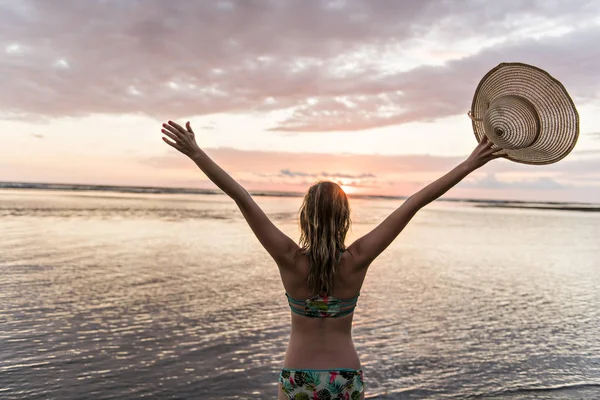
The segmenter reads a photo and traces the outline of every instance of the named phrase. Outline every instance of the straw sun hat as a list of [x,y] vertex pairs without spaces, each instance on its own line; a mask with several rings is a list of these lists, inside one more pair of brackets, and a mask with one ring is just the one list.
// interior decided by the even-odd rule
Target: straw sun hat
[[502,63],[487,73],[477,87],[469,114],[473,122],[473,128],[478,142],[486,135],[495,146],[504,150],[508,159],[519,163],[540,165],[554,163],[568,155],[575,145],[579,134],[579,117],[573,102],[563,85],[542,69],[524,63]]

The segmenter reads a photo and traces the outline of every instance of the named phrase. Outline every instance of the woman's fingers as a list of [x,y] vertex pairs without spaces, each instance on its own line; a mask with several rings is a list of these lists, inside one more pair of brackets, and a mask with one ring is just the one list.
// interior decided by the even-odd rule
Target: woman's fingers
[[479,143],[478,148],[479,155],[480,154],[482,154],[488,151],[488,149],[490,149],[493,144],[493,143],[489,141],[489,139],[485,136],[484,135]]
[[493,147],[494,145],[495,144],[488,139],[490,138],[486,138],[485,147],[484,145],[485,151],[487,151]]
[[482,153],[483,156],[487,156],[495,153],[499,151],[501,151],[503,150],[496,147],[491,147],[490,145],[489,149],[487,146]]
[[173,121],[169,121],[169,125],[173,127],[181,133],[181,134],[186,135],[188,132],[182,127],[178,124]]
[[170,132],[180,139],[183,139],[184,137],[182,133],[176,128],[166,123],[162,125],[164,129],[168,130]]
[[165,129],[162,129],[161,132],[166,136],[167,136],[172,139],[172,140],[176,142],[180,139],[174,134]]
[[166,143],[172,147],[177,148],[177,143],[172,141],[165,137],[162,137],[162,140]]
[[506,158],[509,156],[505,153],[493,153],[495,154],[491,154],[484,157],[482,157],[482,160],[485,162],[483,163],[487,163],[492,160],[500,158]]

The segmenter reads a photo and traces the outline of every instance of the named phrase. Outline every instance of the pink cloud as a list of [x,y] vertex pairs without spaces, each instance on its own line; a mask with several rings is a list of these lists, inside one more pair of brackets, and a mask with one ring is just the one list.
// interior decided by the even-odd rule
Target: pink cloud
[[[313,183],[322,179],[337,181],[361,189],[360,193],[395,195],[410,195],[441,176],[460,163],[465,158],[422,155],[396,155],[392,156],[348,154],[293,153],[261,151],[245,151],[228,148],[205,149],[206,153],[233,176],[246,184],[250,190],[277,190],[303,192]],[[550,166],[536,167],[500,160],[489,164],[458,186],[453,192],[455,196],[459,195],[492,198],[517,198],[521,195],[541,201],[546,194],[552,198],[593,200],[594,193],[600,192],[596,170],[600,170],[600,158],[580,159],[571,158]],[[158,169],[176,169],[189,174],[196,168],[188,159],[176,153],[168,153],[163,156],[141,160],[142,165]],[[503,180],[502,175],[512,175],[511,180]],[[540,175],[532,178],[531,173]],[[197,172],[203,178],[202,172]]]
[[[337,172],[345,177],[357,178],[358,177],[371,178],[380,174],[394,174],[438,171],[446,169],[458,163],[462,158],[419,155],[403,155],[393,156],[377,155],[341,154],[300,153],[265,151],[250,151],[228,148],[218,148],[214,149],[205,149],[206,153],[228,170],[239,172],[250,171],[254,174],[263,174],[270,173],[281,174],[282,170],[294,171],[296,175],[321,175],[325,172],[331,174]],[[145,159],[141,162],[147,165],[163,168],[190,168],[189,160],[177,153],[170,152],[162,156]]]

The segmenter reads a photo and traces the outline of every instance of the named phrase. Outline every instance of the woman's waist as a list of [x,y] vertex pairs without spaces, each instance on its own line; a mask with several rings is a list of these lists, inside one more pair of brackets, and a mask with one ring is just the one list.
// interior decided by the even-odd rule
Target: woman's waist
[[290,335],[289,345],[307,347],[324,350],[329,349],[338,349],[342,351],[349,349],[354,349],[354,343],[350,333],[335,332],[319,333],[300,333],[292,331]]
[[320,336],[301,334],[292,334],[289,342],[285,360],[284,367],[288,368],[305,369],[338,369],[343,368],[356,369],[360,369],[360,361],[353,342],[350,335],[339,335],[331,334]]
[[332,349],[338,349],[342,351],[349,348],[353,349],[354,347],[351,330],[351,325],[347,326],[339,325],[318,325],[312,326],[308,325],[292,324],[290,336],[290,345],[314,348],[323,350]]

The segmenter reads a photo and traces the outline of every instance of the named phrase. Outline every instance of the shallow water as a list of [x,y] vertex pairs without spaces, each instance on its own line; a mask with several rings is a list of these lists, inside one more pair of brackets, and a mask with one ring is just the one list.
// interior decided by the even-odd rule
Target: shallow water
[[[0,200],[0,399],[109,399],[168,398],[220,399],[273,398],[289,332],[290,313],[275,265],[253,235],[231,200],[221,195],[151,195],[13,190],[2,190]],[[600,214],[538,210],[476,208],[470,205],[438,202],[424,209],[370,268],[354,319],[354,339],[364,367],[368,396],[383,399],[504,398],[511,399],[600,399]],[[354,227],[347,243],[368,231],[398,205],[400,201],[352,199]],[[279,227],[295,239],[298,235],[294,217],[302,199],[261,197],[256,199]]]

